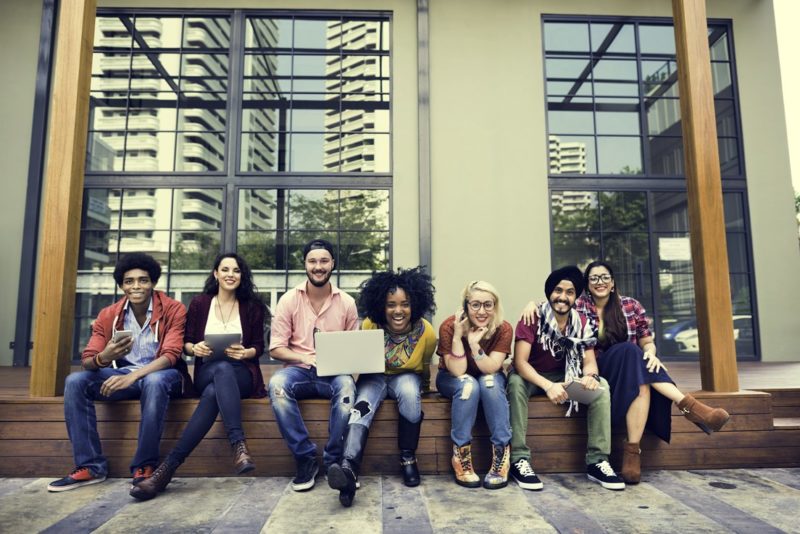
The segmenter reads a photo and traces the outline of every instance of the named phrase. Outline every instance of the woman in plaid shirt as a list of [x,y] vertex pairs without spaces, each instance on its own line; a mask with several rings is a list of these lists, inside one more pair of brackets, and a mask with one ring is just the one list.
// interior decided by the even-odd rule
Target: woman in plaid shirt
[[669,442],[671,429],[671,403],[675,402],[687,419],[694,423],[708,434],[721,429],[731,416],[722,408],[712,408],[679,390],[667,373],[666,368],[658,358],[653,335],[649,328],[644,308],[636,299],[620,295],[616,287],[612,267],[602,260],[589,263],[584,273],[587,290],[576,302],[576,309],[587,317],[594,327],[598,342],[595,348],[600,374],[609,382],[612,398],[612,423],[626,422],[627,433],[621,474],[626,483],[635,484],[640,481],[640,441],[646,426],[664,441]]

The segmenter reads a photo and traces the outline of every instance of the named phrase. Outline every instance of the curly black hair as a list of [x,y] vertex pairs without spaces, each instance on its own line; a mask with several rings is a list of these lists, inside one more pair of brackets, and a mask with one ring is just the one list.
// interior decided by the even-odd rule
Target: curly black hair
[[389,294],[394,292],[399,288],[403,289],[410,301],[411,307],[411,323],[414,324],[427,313],[434,313],[436,309],[434,298],[435,288],[432,283],[432,277],[425,272],[421,266],[409,269],[398,268],[396,272],[392,271],[373,272],[372,276],[361,284],[358,302],[358,309],[360,317],[368,317],[373,323],[382,327],[386,327],[386,299]]
[[243,258],[237,254],[232,252],[218,254],[215,259],[212,270],[204,284],[203,293],[210,295],[217,295],[219,290],[219,285],[217,280],[214,276],[214,272],[218,269],[223,259],[228,258],[233,258],[236,262],[241,272],[241,277],[239,286],[235,290],[237,300],[241,303],[250,302],[263,303],[261,298],[254,283],[252,272],[249,266]]
[[161,275],[161,265],[151,256],[144,253],[130,253],[122,257],[117,263],[113,273],[114,279],[118,286],[122,286],[123,280],[125,273],[134,269],[141,269],[147,271],[153,285],[156,285]]

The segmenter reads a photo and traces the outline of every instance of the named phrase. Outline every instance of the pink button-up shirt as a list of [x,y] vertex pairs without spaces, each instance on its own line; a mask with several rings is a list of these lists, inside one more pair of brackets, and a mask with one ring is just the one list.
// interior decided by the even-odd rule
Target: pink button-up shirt
[[[355,301],[351,296],[332,285],[332,291],[317,315],[313,309],[306,288],[305,281],[283,295],[277,304],[271,324],[270,350],[286,347],[299,354],[315,354],[314,333],[318,331],[328,332],[333,331],[354,330],[358,329],[358,319]],[[310,368],[309,365],[288,363],[284,365],[294,365]]]

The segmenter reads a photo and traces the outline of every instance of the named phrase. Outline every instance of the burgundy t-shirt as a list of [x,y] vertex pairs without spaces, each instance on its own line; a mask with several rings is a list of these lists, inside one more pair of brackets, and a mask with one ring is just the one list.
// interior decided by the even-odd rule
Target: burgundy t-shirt
[[[507,321],[503,321],[501,325],[497,328],[491,337],[481,340],[479,345],[487,355],[495,351],[499,351],[507,354],[511,354],[511,344],[513,336],[513,331],[511,325]],[[454,330],[455,315],[451,315],[441,325],[439,331],[439,340],[437,352],[441,357],[439,364],[439,369],[446,370],[444,356],[451,353]],[[466,336],[463,336],[462,341],[467,359],[467,373],[476,378],[482,376],[482,373],[478,367],[474,359],[468,342]]]
[[[550,350],[543,348],[541,343],[537,341],[538,316],[534,315],[533,321],[531,325],[525,325],[521,319],[518,323],[515,330],[515,341],[521,340],[530,343],[531,347],[528,363],[538,372],[547,372],[564,371],[566,363],[565,358],[558,360],[554,357]],[[586,323],[586,318],[580,314],[581,326],[584,327]]]

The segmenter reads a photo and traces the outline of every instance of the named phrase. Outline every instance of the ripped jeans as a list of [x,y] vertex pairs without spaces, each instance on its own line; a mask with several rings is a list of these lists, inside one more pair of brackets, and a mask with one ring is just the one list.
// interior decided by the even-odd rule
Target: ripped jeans
[[441,395],[451,399],[451,440],[459,447],[471,442],[472,430],[476,420],[479,403],[483,406],[484,416],[491,434],[491,444],[505,447],[511,440],[511,429],[509,415],[509,405],[506,395],[506,376],[501,372],[490,375],[483,375],[478,379],[469,375],[455,376],[445,370],[439,370],[436,379],[437,389]]
[[306,369],[299,366],[288,366],[276,372],[269,383],[269,393],[271,404],[279,429],[291,452],[296,459],[316,456],[316,445],[310,440],[308,430],[302,418],[297,400],[312,398],[323,398],[331,400],[328,430],[329,438],[324,450],[323,457],[324,465],[329,467],[332,463],[341,461],[343,449],[343,436],[355,397],[355,384],[352,376],[346,375],[319,377],[316,373],[316,368]]
[[389,375],[380,373],[360,375],[357,384],[357,397],[351,413],[349,424],[361,424],[369,428],[374,417],[384,399],[388,397],[397,401],[398,410],[401,416],[413,424],[419,422],[421,418],[421,396],[420,392],[421,376],[413,372],[406,372],[401,374]]

